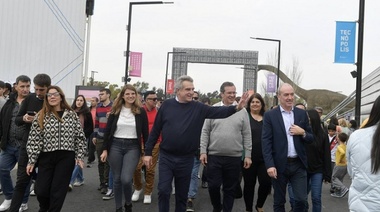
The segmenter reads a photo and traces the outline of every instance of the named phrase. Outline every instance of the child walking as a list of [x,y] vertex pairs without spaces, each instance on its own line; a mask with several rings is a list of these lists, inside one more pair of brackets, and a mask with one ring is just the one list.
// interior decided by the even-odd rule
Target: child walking
[[348,135],[345,133],[339,133],[337,136],[337,140],[339,144],[336,150],[335,161],[335,166],[333,170],[332,179],[332,185],[335,189],[335,192],[330,195],[334,197],[340,198],[344,197],[347,193],[348,192],[348,188],[343,184],[343,179],[347,173],[346,149],[346,143],[348,139]]

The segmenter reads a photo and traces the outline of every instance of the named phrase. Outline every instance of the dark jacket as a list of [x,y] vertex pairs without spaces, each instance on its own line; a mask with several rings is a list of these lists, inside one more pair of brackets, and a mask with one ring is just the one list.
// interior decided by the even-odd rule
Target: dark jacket
[[319,173],[323,173],[323,180],[329,182],[331,182],[332,169],[331,166],[331,156],[329,139],[326,133],[324,135],[323,139],[319,140],[318,141],[318,136],[314,135],[315,140],[313,143],[305,145],[307,156],[308,166],[308,170],[307,170],[309,174]]
[[[264,113],[263,123],[262,140],[262,145],[263,155],[265,163],[267,169],[271,167],[275,167],[278,173],[282,173],[285,171],[287,164],[287,154],[288,150],[287,131],[285,128],[284,122],[280,108],[281,107],[277,107]],[[294,146],[298,156],[302,162],[306,170],[307,167],[307,159],[305,147],[304,143],[312,143],[314,139],[306,111],[302,110],[298,108],[294,107],[293,109],[294,117],[294,124],[304,129],[306,133],[306,137],[304,139],[302,135],[297,135],[293,136],[294,142]]]
[[[93,122],[92,115],[90,111],[86,112],[83,113],[84,119],[83,130],[86,138],[89,138],[93,132],[94,131],[94,127]],[[77,113],[78,117],[81,115]]]
[[9,140],[9,133],[11,122],[12,116],[12,112],[18,102],[16,102],[17,94],[13,94],[11,95],[10,95],[9,99],[4,105],[1,111],[0,120],[0,148],[3,150],[5,150],[8,142]]
[[31,93],[24,99],[21,105],[17,116],[15,120],[16,125],[20,126],[23,125],[25,126],[26,130],[23,136],[23,142],[20,147],[25,147],[28,139],[30,129],[32,124],[24,122],[23,117],[28,111],[32,111],[36,113],[40,111],[42,108],[44,99],[39,99],[36,97],[36,93]]
[[[144,143],[147,141],[149,133],[148,128],[148,121],[146,113],[144,109],[145,108],[140,108],[141,113],[135,115],[136,129],[137,136],[139,141],[140,146],[142,141]],[[108,118],[107,125],[104,136],[103,150],[107,150],[109,152],[111,146],[113,141],[113,136],[117,128],[117,124],[119,117],[120,114],[114,115],[116,114],[110,114]],[[141,145],[140,148],[139,148],[141,151]]]

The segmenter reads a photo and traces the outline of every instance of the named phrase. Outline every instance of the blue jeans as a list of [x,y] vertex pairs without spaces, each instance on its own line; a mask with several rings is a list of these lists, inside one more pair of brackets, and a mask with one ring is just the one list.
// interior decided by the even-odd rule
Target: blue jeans
[[127,204],[131,204],[132,190],[132,183],[133,175],[140,158],[140,147],[138,139],[126,139],[112,138],[114,139],[108,153],[108,161],[111,168],[114,180],[113,179],[114,186],[113,184],[115,199],[115,203],[117,209],[123,206],[122,202],[123,194],[124,192],[125,202]]
[[175,212],[181,212],[186,211],[187,196],[188,194],[191,177],[191,173],[194,162],[194,155],[187,156],[183,156],[173,155],[160,150],[159,159],[159,173],[158,192],[159,208],[159,212],[169,212],[170,206],[170,198],[172,190],[172,182],[174,177],[175,189],[175,199],[176,197],[175,206]]
[[189,199],[193,199],[195,198],[198,191],[198,175],[200,163],[200,161],[198,157],[194,157],[194,162],[191,175],[190,187],[189,188],[188,197]]
[[273,212],[285,212],[285,208],[284,205],[286,201],[286,188],[289,181],[292,187],[292,190],[294,194],[294,203],[293,212],[304,212],[305,208],[305,200],[307,197],[307,173],[305,168],[300,159],[293,161],[287,163],[286,170],[282,173],[277,173],[277,179],[272,179],[272,183],[274,191],[274,199]]
[[[309,173],[307,174],[308,184],[308,194],[311,190],[312,208],[312,212],[321,212],[321,196],[323,180],[323,173]],[[306,204],[307,202],[308,203],[307,198],[306,199]],[[308,208],[308,204],[307,204],[307,208]]]
[[109,189],[113,189],[113,183],[114,185],[113,181],[113,177],[112,170],[110,170],[109,175],[108,187]]
[[[0,180],[3,192],[6,200],[8,200],[12,199],[12,197],[14,189],[12,179],[10,175],[11,170],[16,166],[14,165],[18,162],[19,154],[19,147],[13,147],[9,145],[7,145],[5,150],[1,150],[0,157]],[[24,195],[23,202],[27,202],[29,197]]]
[[73,184],[75,181],[76,180],[79,182],[83,182],[84,180],[83,174],[83,170],[79,165],[75,165],[75,167],[72,174],[70,182],[70,184]]

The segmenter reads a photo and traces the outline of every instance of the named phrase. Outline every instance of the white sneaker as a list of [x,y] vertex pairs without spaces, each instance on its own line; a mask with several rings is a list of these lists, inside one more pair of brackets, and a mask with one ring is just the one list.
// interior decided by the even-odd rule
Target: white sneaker
[[140,190],[135,190],[132,196],[132,201],[136,202],[137,200],[138,202],[141,192],[142,194],[142,189]]
[[151,195],[144,195],[144,198],[143,203],[146,204],[150,204],[151,202]]
[[34,189],[35,185],[34,181],[33,181],[30,187],[30,194],[31,196],[35,196],[35,194]]
[[114,198],[114,194],[112,189],[108,189],[108,190],[105,196],[102,197],[103,200],[109,200]]
[[11,200],[4,200],[2,204],[0,206],[0,211],[6,211],[10,208],[11,202],[13,200],[9,199]]
[[82,186],[84,184],[84,180],[82,181],[75,181],[73,185],[73,186],[78,187]]
[[27,203],[23,203],[23,205],[22,203],[19,209],[19,212],[22,212],[28,210],[28,206]]

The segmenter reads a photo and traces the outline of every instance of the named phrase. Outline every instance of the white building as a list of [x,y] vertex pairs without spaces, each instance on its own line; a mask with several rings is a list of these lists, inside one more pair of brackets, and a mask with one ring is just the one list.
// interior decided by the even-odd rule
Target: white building
[[47,73],[52,79],[52,84],[61,87],[69,99],[74,98],[75,86],[82,84],[83,59],[84,58],[86,17],[85,12],[86,1],[82,0],[67,0],[63,1],[45,0],[0,0],[0,79],[7,82],[15,82],[16,77],[20,75],[27,75],[33,80],[34,76],[39,73]]

